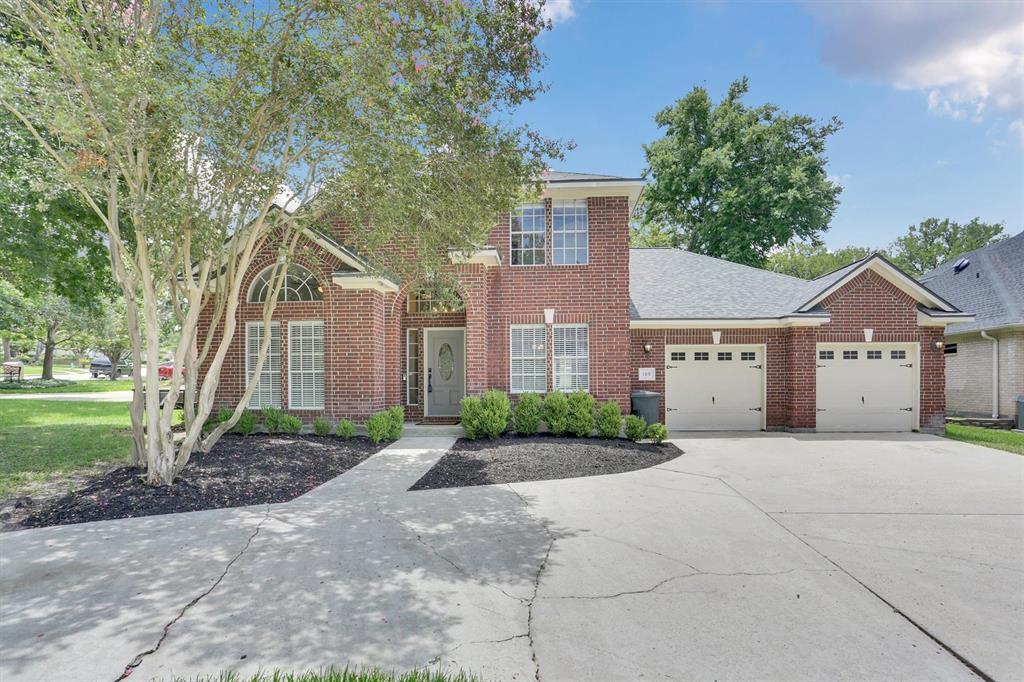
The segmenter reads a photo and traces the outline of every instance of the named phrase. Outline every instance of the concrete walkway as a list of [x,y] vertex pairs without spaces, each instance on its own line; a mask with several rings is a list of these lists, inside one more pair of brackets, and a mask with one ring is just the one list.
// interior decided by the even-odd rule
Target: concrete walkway
[[660,467],[612,476],[458,489],[405,492],[449,448],[453,438],[405,438],[335,480],[289,503],[25,531],[0,536],[0,680],[115,680],[130,663],[139,679],[267,669],[369,664],[398,669],[427,666],[471,670],[489,680],[777,679],[978,679],[972,669],[997,679],[1021,679],[1024,669],[1024,457],[926,436],[869,437],[760,435],[752,439],[729,436],[678,440],[687,454]]

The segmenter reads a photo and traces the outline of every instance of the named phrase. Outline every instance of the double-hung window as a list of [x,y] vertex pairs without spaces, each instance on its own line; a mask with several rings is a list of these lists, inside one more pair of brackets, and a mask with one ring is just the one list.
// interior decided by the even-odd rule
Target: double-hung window
[[588,263],[588,211],[586,198],[572,200],[554,200],[552,206],[552,257],[554,265],[582,265]]
[[288,351],[289,379],[289,408],[294,409],[324,409],[324,356],[323,321],[298,321],[289,323]]
[[270,322],[270,343],[267,356],[264,361],[259,376],[254,379],[254,374],[265,330],[263,322],[247,322],[246,327],[246,386],[255,380],[258,384],[251,395],[248,406],[252,409],[260,409],[266,407],[281,408],[281,349],[280,322]]
[[580,390],[589,391],[589,342],[587,325],[556,325],[553,329],[553,386],[555,390],[570,391]]
[[543,203],[536,203],[522,206],[514,210],[511,217],[510,230],[510,256],[512,265],[542,265],[546,264],[545,227],[545,207]]
[[547,376],[546,327],[542,325],[515,325],[510,328],[510,389],[511,393],[536,392],[547,392]]

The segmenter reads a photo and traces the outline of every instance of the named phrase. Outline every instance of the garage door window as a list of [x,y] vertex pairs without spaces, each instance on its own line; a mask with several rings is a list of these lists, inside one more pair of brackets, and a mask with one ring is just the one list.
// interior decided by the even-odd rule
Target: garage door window
[[867,350],[867,360],[879,360],[882,358],[882,354],[881,350]]
[[709,360],[709,352],[694,352],[694,361],[705,361]]
[[854,360],[858,359],[858,351],[854,350],[843,350],[843,360]]
[[890,358],[894,360],[902,360],[906,359],[906,350],[891,350],[890,353]]
[[828,350],[820,350],[819,353],[819,359],[824,360],[834,360],[834,351]]
[[756,360],[756,352],[741,352],[741,361],[752,361]]
[[719,352],[717,355],[717,359],[720,361],[732,361],[732,352]]
[[670,356],[672,361],[686,361],[686,352],[680,352],[671,352]]

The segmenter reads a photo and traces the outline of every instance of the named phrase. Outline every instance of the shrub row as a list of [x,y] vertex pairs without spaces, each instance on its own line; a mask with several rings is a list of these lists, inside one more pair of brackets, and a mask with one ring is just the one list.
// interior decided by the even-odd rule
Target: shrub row
[[[285,413],[278,408],[264,408],[259,413],[249,410],[244,410],[231,431],[245,435],[253,433],[260,420],[258,415],[262,417],[263,426],[267,433],[274,434],[280,433],[295,434],[300,432],[303,423],[299,418]],[[404,408],[397,406],[371,415],[366,423],[367,432],[371,440],[375,443],[398,440],[402,435],[404,424]],[[333,429],[336,435],[345,439],[355,437],[356,425],[348,419],[341,419]],[[229,408],[222,408],[207,420],[206,429],[211,430],[217,425],[229,420],[235,411]],[[319,436],[327,436],[333,430],[330,422],[326,417],[318,416],[312,422],[313,432]]]
[[[597,406],[594,398],[586,390],[571,393],[553,392],[543,399],[537,393],[523,393],[513,408],[508,397],[503,391],[492,389],[479,396],[466,396],[461,403],[461,424],[466,437],[472,439],[497,437],[509,429],[520,435],[535,435],[539,430],[542,421],[554,436],[569,434],[579,437],[591,437],[595,430],[601,438],[618,438],[623,429],[623,419],[618,402],[610,401]],[[667,428],[658,422],[648,426],[641,416],[629,415],[625,419],[625,436],[636,442],[646,437],[658,444],[668,436]]]

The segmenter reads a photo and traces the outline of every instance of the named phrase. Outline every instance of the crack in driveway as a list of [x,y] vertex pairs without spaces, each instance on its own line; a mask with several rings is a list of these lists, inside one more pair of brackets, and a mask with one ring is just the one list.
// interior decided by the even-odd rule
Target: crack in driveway
[[163,627],[161,635],[154,646],[136,655],[125,667],[123,673],[113,682],[120,682],[128,677],[141,665],[145,658],[159,650],[170,633],[171,628],[181,620],[190,609],[215,590],[225,578],[232,567],[247,551],[259,533],[262,526],[270,517],[270,505],[268,504],[263,518],[258,524],[241,549],[225,566],[221,573],[209,588],[194,598],[183,607],[174,618]]

